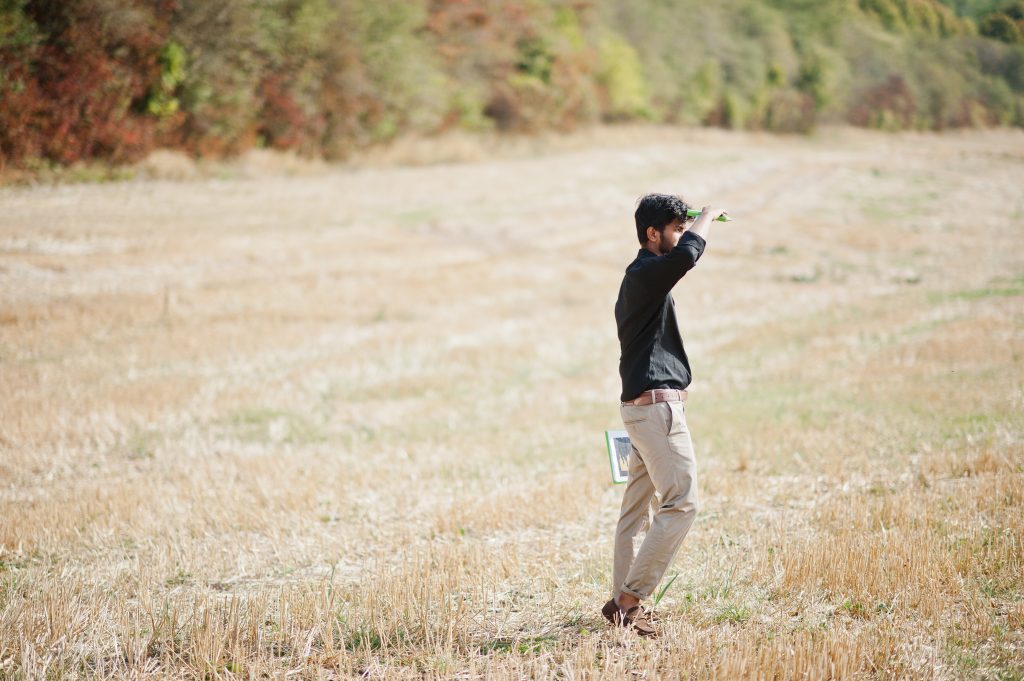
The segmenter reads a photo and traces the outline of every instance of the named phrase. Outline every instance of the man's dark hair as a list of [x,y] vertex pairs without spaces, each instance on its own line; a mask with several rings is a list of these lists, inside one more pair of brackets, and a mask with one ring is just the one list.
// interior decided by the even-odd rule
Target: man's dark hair
[[650,226],[655,228],[658,232],[662,232],[665,226],[677,218],[687,221],[687,211],[690,207],[680,196],[654,193],[640,197],[635,214],[635,219],[638,239],[641,245],[647,244],[646,228]]

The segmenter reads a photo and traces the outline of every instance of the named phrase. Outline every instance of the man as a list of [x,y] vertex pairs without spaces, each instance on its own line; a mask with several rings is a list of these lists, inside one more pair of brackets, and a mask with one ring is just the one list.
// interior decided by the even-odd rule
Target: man
[[[706,205],[695,221],[687,216],[688,206],[679,196],[652,194],[642,197],[634,214],[638,239],[642,247],[626,270],[614,310],[621,350],[619,371],[622,380],[621,415],[632,444],[628,477],[615,538],[612,597],[601,611],[613,624],[629,627],[642,636],[656,636],[649,612],[639,605],[652,594],[673,560],[697,513],[698,499],[695,457],[685,418],[684,403],[692,375],[676,320],[671,289],[701,258],[712,222],[724,212]],[[653,519],[643,543],[634,558],[633,539],[648,523],[648,506],[654,506]],[[661,503],[652,504],[656,491]]]

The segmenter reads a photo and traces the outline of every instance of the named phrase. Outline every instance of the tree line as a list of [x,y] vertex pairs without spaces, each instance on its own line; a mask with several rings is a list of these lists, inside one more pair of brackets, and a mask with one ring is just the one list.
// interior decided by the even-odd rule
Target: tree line
[[451,130],[530,132],[569,129],[597,122],[634,120],[790,132],[806,132],[823,123],[847,123],[890,130],[1024,124],[1024,2],[989,0],[637,0],[0,0],[0,164],[67,163],[97,159],[128,163],[159,147],[182,149],[196,156],[226,156],[255,147],[271,147],[334,159],[403,134],[433,134]]

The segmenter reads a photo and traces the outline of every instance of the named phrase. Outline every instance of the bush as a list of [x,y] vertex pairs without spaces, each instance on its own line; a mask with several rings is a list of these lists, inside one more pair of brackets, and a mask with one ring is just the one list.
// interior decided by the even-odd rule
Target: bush
[[1002,12],[994,12],[984,17],[979,24],[979,32],[983,35],[1003,42],[1012,44],[1024,42],[1024,21],[1018,20],[1016,21],[1007,14]]
[[813,129],[816,121],[816,113],[817,106],[812,96],[807,93],[784,89],[773,93],[767,107],[764,124],[767,129],[779,132],[801,133],[808,132]]
[[39,91],[39,85],[30,70],[41,49],[40,44],[44,38],[37,25],[25,12],[26,0],[16,0],[0,5],[0,104],[0,171],[9,159],[19,159],[40,154],[39,139],[33,132],[31,126],[35,118],[43,112],[44,99]]
[[859,102],[851,113],[852,122],[858,125],[886,130],[895,130],[913,127],[917,110],[914,96],[902,75],[893,74],[884,83],[867,88],[859,94]]
[[636,118],[651,118],[649,89],[645,79],[641,62],[630,44],[610,31],[599,43],[598,54],[599,59],[598,80],[604,91],[606,103],[605,110],[608,119]]
[[102,0],[17,0],[3,10],[3,52],[4,126],[0,127],[0,146],[5,156],[16,158],[40,156],[65,164],[96,158],[122,162],[140,157],[154,145],[155,121],[144,115],[149,87],[160,75],[160,52],[167,30],[168,14],[138,2],[113,3]]

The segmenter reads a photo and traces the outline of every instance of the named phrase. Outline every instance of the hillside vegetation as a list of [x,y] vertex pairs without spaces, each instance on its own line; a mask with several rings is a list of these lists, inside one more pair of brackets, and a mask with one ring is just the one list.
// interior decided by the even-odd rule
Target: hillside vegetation
[[1024,125],[1024,3],[985,0],[734,0],[706,3],[695,0],[245,0],[229,3],[198,0],[8,0],[0,4],[0,163],[28,167],[95,159],[131,161],[158,147],[180,148],[198,156],[222,156],[261,146],[332,158],[405,134],[433,134],[453,129],[526,132],[564,130],[600,121],[634,120],[780,131],[806,131],[823,122],[891,129],[940,129],[952,126]]

